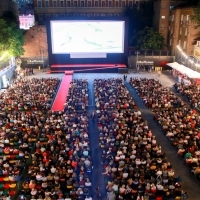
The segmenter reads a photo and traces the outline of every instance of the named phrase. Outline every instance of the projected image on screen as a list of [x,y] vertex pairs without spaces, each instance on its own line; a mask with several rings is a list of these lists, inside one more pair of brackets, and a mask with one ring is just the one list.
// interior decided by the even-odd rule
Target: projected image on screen
[[124,53],[124,21],[77,21],[71,20],[73,21],[51,21],[51,29],[52,51],[53,54],[76,53]]

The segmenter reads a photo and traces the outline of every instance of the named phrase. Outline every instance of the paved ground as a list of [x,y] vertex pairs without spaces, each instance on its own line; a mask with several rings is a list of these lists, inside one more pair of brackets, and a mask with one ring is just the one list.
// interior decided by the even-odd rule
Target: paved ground
[[[166,152],[168,159],[172,164],[172,165],[175,170],[176,175],[180,175],[182,177],[183,183],[182,185],[183,189],[188,191],[189,195],[190,195],[189,200],[200,200],[200,182],[196,180],[192,174],[190,173],[188,167],[183,164],[183,160],[182,159],[177,157],[176,155],[176,151],[174,148],[164,135],[161,130],[156,123],[152,121],[152,115],[149,110],[144,107],[140,101],[140,99],[135,95],[133,90],[129,87],[127,86],[131,94],[134,98],[134,99],[138,104],[138,108],[141,109],[144,118],[147,120],[152,131],[156,136],[158,141],[161,145],[164,152]],[[141,72],[139,73],[132,73],[127,75],[128,79],[127,78],[128,81],[130,77],[135,77],[158,78],[161,82],[164,85],[171,88],[174,83],[175,83],[176,79],[167,72],[163,72],[159,78],[156,72],[149,73],[145,72]],[[83,73],[78,73],[80,74],[75,74],[74,73],[73,78],[77,78],[88,79],[89,83],[92,84],[93,80],[96,78],[110,78],[123,77],[123,74],[115,74],[87,73],[89,74]],[[36,70],[34,76],[30,76],[32,77],[36,76],[37,77],[55,77],[62,78],[64,74],[47,74],[44,72],[38,71]],[[90,99],[90,106],[94,106],[94,96],[91,90],[88,91],[91,92],[92,99]]]

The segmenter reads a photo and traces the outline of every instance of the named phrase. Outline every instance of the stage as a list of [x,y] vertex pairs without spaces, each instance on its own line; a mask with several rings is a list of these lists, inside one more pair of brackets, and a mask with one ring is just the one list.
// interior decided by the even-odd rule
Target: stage
[[51,65],[49,73],[64,73],[66,71],[73,71],[75,73],[118,73],[118,69],[124,69],[128,67],[124,64],[59,64],[54,64],[52,65]]

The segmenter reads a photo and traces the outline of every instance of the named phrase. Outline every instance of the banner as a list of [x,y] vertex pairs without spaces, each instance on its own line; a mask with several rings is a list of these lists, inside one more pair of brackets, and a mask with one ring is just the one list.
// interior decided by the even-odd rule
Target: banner
[[27,64],[43,64],[44,61],[42,60],[27,60]]

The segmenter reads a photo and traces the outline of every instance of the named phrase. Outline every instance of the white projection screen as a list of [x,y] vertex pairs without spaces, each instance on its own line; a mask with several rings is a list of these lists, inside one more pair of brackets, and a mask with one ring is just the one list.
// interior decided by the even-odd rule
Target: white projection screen
[[97,21],[91,20],[51,20],[50,23],[52,49],[53,54],[95,54],[118,53],[124,53],[124,41],[125,25],[125,21],[117,21],[95,20]]

